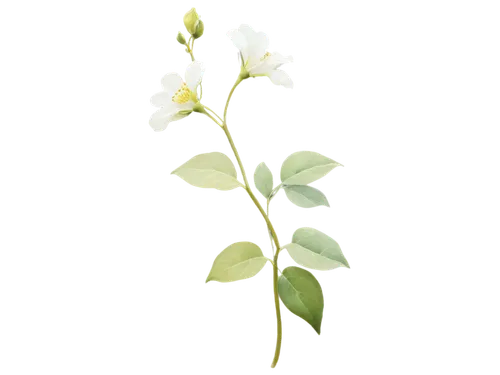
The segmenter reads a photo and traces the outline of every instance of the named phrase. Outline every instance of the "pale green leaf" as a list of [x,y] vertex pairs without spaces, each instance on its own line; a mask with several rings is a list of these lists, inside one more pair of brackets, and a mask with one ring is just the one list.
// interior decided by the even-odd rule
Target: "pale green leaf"
[[204,188],[214,188],[220,190],[230,190],[243,185],[237,179],[236,169],[230,159],[224,154],[217,152],[203,154],[197,155],[171,173],[177,175],[193,186]]
[[306,208],[310,208],[320,206],[325,206],[329,207],[328,201],[326,197],[322,192],[315,188],[305,185],[287,185],[284,189],[287,196],[290,201],[300,207]]
[[281,169],[281,180],[284,185],[306,185],[324,176],[334,168],[342,165],[318,153],[307,151],[301,151],[290,155],[284,162]]
[[255,185],[259,192],[267,199],[270,195],[273,189],[273,177],[271,172],[264,162],[258,165],[255,171],[254,175],[254,179]]
[[224,250],[216,257],[211,270],[205,282],[211,281],[230,282],[245,279],[255,276],[264,266],[267,261],[258,245],[248,242],[239,242],[231,245]]
[[299,264],[312,269],[323,270],[330,270],[339,267],[350,267],[337,242],[325,234],[313,228],[301,228],[295,231],[291,243],[283,247],[288,250],[291,257]]
[[278,281],[278,289],[279,295],[284,304],[290,311],[303,319],[311,325],[319,335],[320,334],[324,303],[322,290],[320,284],[312,274],[306,270],[298,267],[287,267],[283,272]]

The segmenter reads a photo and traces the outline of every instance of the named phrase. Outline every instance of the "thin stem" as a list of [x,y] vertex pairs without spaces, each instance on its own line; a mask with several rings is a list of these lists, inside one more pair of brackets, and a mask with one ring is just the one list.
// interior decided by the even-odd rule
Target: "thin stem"
[[204,112],[205,114],[212,123],[219,128],[221,128],[225,125],[222,124],[222,120],[218,114],[216,113],[212,107],[205,103],[201,103],[201,104],[205,110]]
[[[285,326],[283,314],[281,310],[281,304],[278,292],[279,263],[281,255],[281,251],[279,247],[273,249],[273,267],[271,267],[271,285],[273,296],[273,309],[276,328],[275,345],[273,355],[269,363],[269,367],[273,370],[277,367],[279,362],[280,362],[283,351],[283,346],[285,342]],[[271,218],[271,210],[272,198],[266,202],[266,214]],[[272,237],[271,231],[267,228],[270,237]]]
[[[265,220],[270,234],[271,240],[276,246],[277,251],[274,255],[274,249],[273,250],[273,261],[270,260],[273,266],[273,288],[277,322],[277,339],[275,353],[271,367],[274,368],[279,360],[282,338],[282,325],[280,309],[280,304],[278,290],[278,257],[280,246],[276,232],[269,218],[269,199],[267,203],[267,211],[266,213],[252,191],[245,172],[242,162],[231,135],[227,126],[227,112],[230,100],[236,88],[246,76],[240,75],[229,93],[224,112],[222,124],[208,112],[204,111],[205,114],[220,126],[221,126],[229,142],[237,161],[244,180],[244,188]],[[220,117],[213,111],[205,106],[203,107],[211,112],[220,119]]]
[[196,61],[196,54],[194,50],[194,48],[190,48],[188,51],[189,55],[189,59],[191,60],[192,63],[195,59]]
[[[187,48],[187,51],[190,55],[193,62],[195,61],[194,55],[193,52],[194,44],[194,40],[192,36],[191,36],[187,43],[185,44]],[[193,39],[192,47],[190,47],[190,44]]]
[[232,102],[233,104],[233,100],[234,94],[235,96],[238,91],[239,87],[245,80],[241,79],[240,75],[237,73],[233,83],[227,92],[225,97],[224,98],[224,103],[222,104],[224,108],[222,110],[222,118],[224,122],[224,124],[229,125],[229,118],[228,120],[229,112],[229,107],[230,109]]

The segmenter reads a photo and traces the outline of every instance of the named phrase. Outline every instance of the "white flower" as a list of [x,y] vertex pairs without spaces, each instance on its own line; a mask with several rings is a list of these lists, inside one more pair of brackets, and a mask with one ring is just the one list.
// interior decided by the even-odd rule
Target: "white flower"
[[235,46],[240,50],[240,54],[242,61],[242,69],[245,69],[251,77],[268,76],[274,84],[282,85],[288,88],[293,88],[293,83],[288,75],[284,71],[277,69],[285,63],[292,62],[292,57],[286,57],[280,54],[267,52],[269,42],[266,34],[261,32],[257,33],[250,27],[246,25],[242,25],[236,30],[231,30],[228,34]]
[[162,108],[154,113],[149,122],[152,128],[156,131],[160,131],[165,130],[169,122],[178,120],[187,116],[200,106],[197,94],[197,89],[201,82],[203,73],[203,65],[199,62],[195,61],[187,67],[185,75],[185,83],[178,74],[174,73],[168,74],[163,77],[161,82],[165,90],[156,94],[151,98],[151,102],[154,106]]

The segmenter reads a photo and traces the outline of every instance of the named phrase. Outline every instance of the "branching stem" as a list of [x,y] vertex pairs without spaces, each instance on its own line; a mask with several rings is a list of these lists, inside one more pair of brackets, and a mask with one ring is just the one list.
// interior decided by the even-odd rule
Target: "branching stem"
[[[282,327],[278,289],[278,258],[280,246],[277,234],[269,218],[268,212],[269,208],[269,201],[268,199],[267,213],[263,208],[255,196],[250,186],[240,157],[228,128],[227,123],[227,111],[232,96],[237,86],[247,77],[240,75],[232,88],[230,92],[225,106],[222,124],[207,112],[204,113],[220,126],[221,126],[229,142],[240,169],[244,182],[244,187],[253,202],[265,220],[272,240],[276,246],[276,253],[273,252],[273,258],[272,262],[273,268],[273,288],[277,322],[277,339],[275,353],[271,367],[274,368],[279,360],[282,338]],[[207,107],[204,107],[207,109],[220,119],[218,115]]]

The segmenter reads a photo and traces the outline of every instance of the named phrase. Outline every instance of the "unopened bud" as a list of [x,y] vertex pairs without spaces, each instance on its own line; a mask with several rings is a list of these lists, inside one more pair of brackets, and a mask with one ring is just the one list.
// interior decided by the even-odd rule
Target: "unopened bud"
[[186,41],[184,35],[180,32],[179,32],[176,39],[177,39],[177,40],[180,44],[185,45],[186,43]]
[[183,19],[186,28],[188,32],[192,35],[196,33],[197,28],[199,21],[199,16],[196,11],[193,7],[191,10],[186,13]]
[[198,23],[197,28],[196,26],[196,31],[193,35],[194,38],[196,39],[202,36],[204,31],[204,23],[200,20]]

